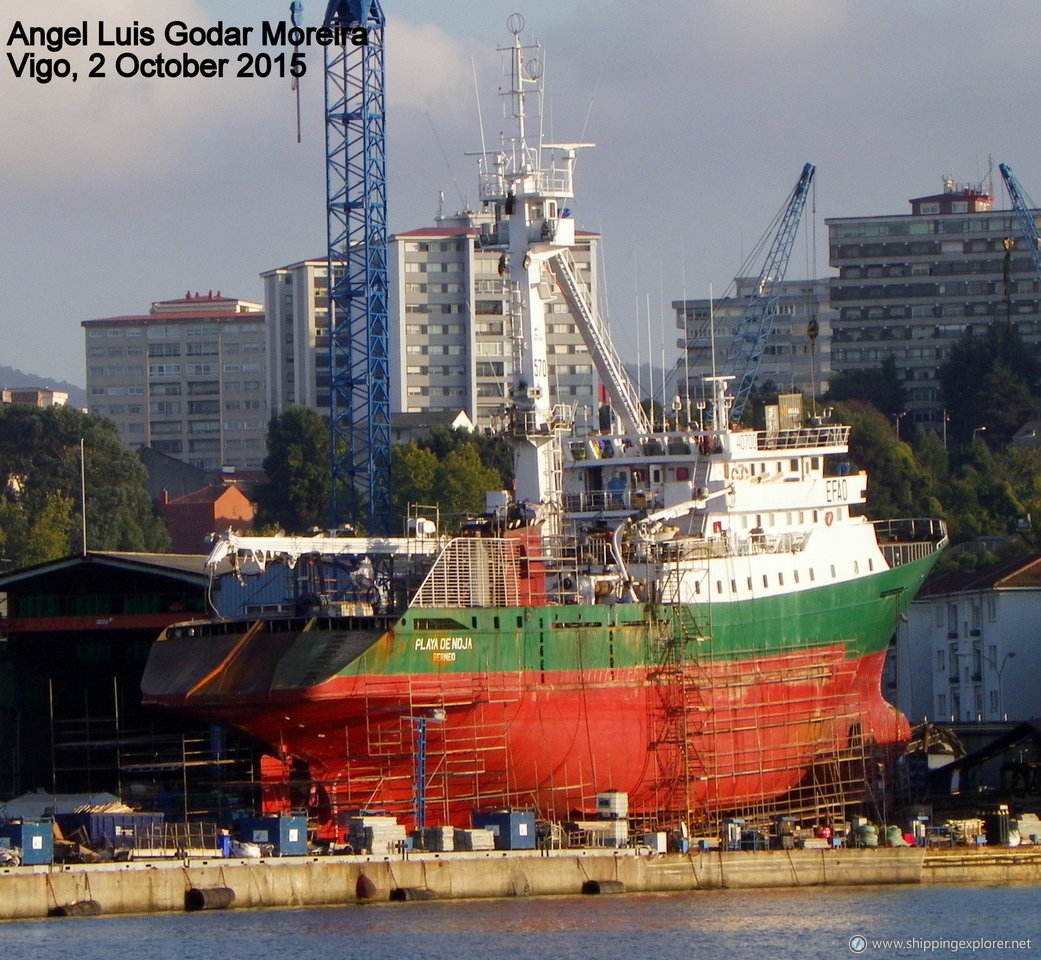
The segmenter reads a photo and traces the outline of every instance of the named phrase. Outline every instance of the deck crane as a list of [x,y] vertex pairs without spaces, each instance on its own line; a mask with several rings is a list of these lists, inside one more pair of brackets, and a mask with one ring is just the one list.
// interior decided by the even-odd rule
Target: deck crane
[[754,292],[745,308],[726,356],[723,371],[736,379],[731,415],[732,419],[739,420],[757,375],[763,353],[771,333],[776,312],[776,307],[815,168],[814,164],[806,163],[798,180],[787,201],[780,223],[758,277]]
[[1031,200],[1022,189],[1009,164],[1001,163],[999,169],[1004,180],[1027,247],[1031,255],[1036,279],[1041,281],[1041,236],[1032,210],[1034,206]]
[[363,523],[362,511],[367,508],[367,528],[370,535],[388,535],[393,523],[391,485],[390,358],[389,354],[383,14],[378,0],[329,0],[323,26],[342,29],[348,37],[360,28],[367,32],[365,45],[326,46],[325,73],[327,220],[329,286],[330,450],[333,487],[333,525]]

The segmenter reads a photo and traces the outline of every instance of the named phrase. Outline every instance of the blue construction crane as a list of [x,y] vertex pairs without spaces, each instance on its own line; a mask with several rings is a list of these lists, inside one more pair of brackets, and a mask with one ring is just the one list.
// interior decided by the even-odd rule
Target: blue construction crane
[[371,536],[392,533],[390,359],[387,297],[388,293],[384,63],[384,18],[378,0],[329,0],[324,21],[326,28],[366,29],[368,43],[326,47],[325,76],[328,268],[329,272],[329,339],[331,454],[334,527],[346,523],[365,528]]
[[1032,258],[1036,279],[1041,281],[1041,238],[1033,211],[1034,205],[1031,199],[1020,186],[1010,166],[1001,162],[999,168],[1009,193],[1015,213],[1027,247]]
[[732,419],[739,420],[757,376],[762,356],[771,333],[776,312],[776,307],[815,168],[813,164],[806,163],[798,181],[788,199],[776,233],[761,270],[753,293],[745,309],[727,353],[723,372],[734,377],[737,382],[733,390]]

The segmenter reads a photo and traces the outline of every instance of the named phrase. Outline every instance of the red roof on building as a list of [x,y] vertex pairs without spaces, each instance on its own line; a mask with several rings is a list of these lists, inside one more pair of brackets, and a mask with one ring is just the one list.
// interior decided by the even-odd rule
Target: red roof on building
[[1032,554],[1003,561],[981,570],[951,570],[934,577],[921,590],[918,599],[948,595],[998,589],[1041,588],[1041,555]]
[[222,307],[216,307],[212,310],[204,311],[177,311],[139,315],[127,315],[104,318],[99,318],[81,321],[82,326],[117,323],[164,323],[171,320],[235,319],[252,320],[264,320],[264,313],[260,311],[243,312]]
[[219,499],[230,489],[239,489],[239,492],[244,492],[236,485],[215,484],[167,501],[169,505],[215,502]]
[[476,227],[459,226],[453,227],[438,227],[423,227],[412,230],[396,233],[394,237],[433,237],[474,236],[480,235],[480,229]]

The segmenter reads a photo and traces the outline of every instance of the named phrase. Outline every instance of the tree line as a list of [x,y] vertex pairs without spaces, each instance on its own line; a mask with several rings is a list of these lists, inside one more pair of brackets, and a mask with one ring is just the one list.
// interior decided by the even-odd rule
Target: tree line
[[[1038,418],[1041,407],[1041,362],[1037,346],[1026,342],[1014,325],[999,321],[981,328],[967,327],[936,371],[944,417],[935,429],[920,429],[906,419],[906,393],[891,355],[876,369],[835,375],[824,400],[834,404],[835,419],[851,423],[850,459],[869,472],[867,513],[879,519],[903,516],[939,516],[948,522],[953,543],[985,538],[1007,538],[1004,550],[1041,550],[1041,445],[1011,443],[1019,428]],[[972,555],[961,555],[960,562],[973,562]],[[990,560],[986,550],[975,557]]]

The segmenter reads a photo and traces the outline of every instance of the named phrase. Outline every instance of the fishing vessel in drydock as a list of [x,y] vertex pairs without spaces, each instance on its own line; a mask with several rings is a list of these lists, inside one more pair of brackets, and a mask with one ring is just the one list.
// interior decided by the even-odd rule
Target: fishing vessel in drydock
[[[701,422],[674,428],[649,424],[571,261],[574,161],[581,144],[529,143],[524,103],[530,86],[519,39],[515,38],[509,91],[517,134],[480,161],[481,198],[495,214],[481,241],[501,251],[502,294],[513,332],[513,385],[503,421],[515,451],[516,491],[490,493],[487,513],[447,539],[418,524],[402,538],[219,537],[208,563],[231,563],[242,576],[278,562],[328,564],[354,573],[364,592],[296,600],[296,614],[184,624],[168,628],[153,646],[142,683],[144,701],[241,729],[271,746],[265,772],[270,810],[285,801],[291,768],[305,766],[317,815],[327,825],[349,810],[380,809],[412,821],[419,800],[443,822],[465,825],[474,807],[532,806],[550,820],[592,807],[600,790],[626,791],[630,814],[651,821],[706,821],[719,816],[858,800],[865,756],[909,737],[907,722],[880,694],[881,667],[895,627],[947,540],[940,521],[870,521],[859,513],[868,479],[848,462],[848,427],[815,419],[792,429],[752,430],[732,423],[728,376],[707,378]],[[562,289],[611,396],[619,428],[609,435],[575,436],[572,409],[549,403],[544,290]]]

